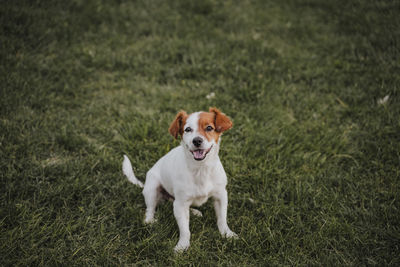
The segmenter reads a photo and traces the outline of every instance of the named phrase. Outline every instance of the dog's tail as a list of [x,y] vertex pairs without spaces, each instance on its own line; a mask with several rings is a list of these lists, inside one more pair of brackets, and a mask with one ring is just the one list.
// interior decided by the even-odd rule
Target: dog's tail
[[142,182],[135,177],[131,163],[129,159],[126,155],[124,155],[124,159],[122,165],[122,170],[125,176],[127,176],[128,180],[132,183],[142,188],[144,187]]

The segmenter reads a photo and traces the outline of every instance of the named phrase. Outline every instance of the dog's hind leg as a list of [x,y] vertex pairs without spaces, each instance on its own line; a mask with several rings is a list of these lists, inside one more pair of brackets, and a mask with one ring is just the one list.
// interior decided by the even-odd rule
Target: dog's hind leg
[[147,223],[151,223],[155,222],[154,216],[156,208],[157,205],[161,198],[161,194],[159,188],[161,185],[159,181],[158,176],[155,175],[150,173],[147,173],[146,180],[146,182],[144,186],[143,193],[145,199],[146,207],[146,212],[144,222]]
[[190,208],[191,214],[195,216],[202,217],[203,216],[201,211],[199,211],[199,210],[194,208]]

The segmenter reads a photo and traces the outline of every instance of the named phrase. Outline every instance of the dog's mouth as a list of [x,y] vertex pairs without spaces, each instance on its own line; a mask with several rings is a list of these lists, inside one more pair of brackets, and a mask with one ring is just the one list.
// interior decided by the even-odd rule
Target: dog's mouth
[[191,152],[193,155],[195,160],[200,161],[204,159],[205,159],[205,158],[210,151],[212,147],[212,145],[210,148],[206,150],[207,149],[199,149],[191,151]]

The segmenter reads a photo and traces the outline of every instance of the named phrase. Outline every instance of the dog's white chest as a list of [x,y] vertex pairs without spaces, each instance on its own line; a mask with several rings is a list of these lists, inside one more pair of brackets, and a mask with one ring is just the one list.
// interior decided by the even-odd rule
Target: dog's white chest
[[212,185],[210,184],[206,184],[208,185],[204,185],[196,189],[193,195],[192,200],[192,205],[196,206],[200,206],[206,202],[210,196],[210,192],[212,191]]
[[191,196],[192,205],[196,206],[200,206],[206,202],[210,196],[212,191],[213,191],[214,185],[211,178],[211,173],[206,171],[205,172],[201,172],[197,173],[196,177],[194,177],[192,189]]

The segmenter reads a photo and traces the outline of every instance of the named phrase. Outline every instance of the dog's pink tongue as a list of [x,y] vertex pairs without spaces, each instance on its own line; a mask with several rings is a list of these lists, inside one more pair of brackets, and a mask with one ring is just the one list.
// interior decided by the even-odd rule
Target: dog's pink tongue
[[203,156],[204,150],[195,150],[197,151],[193,151],[193,154],[196,159],[201,159]]

